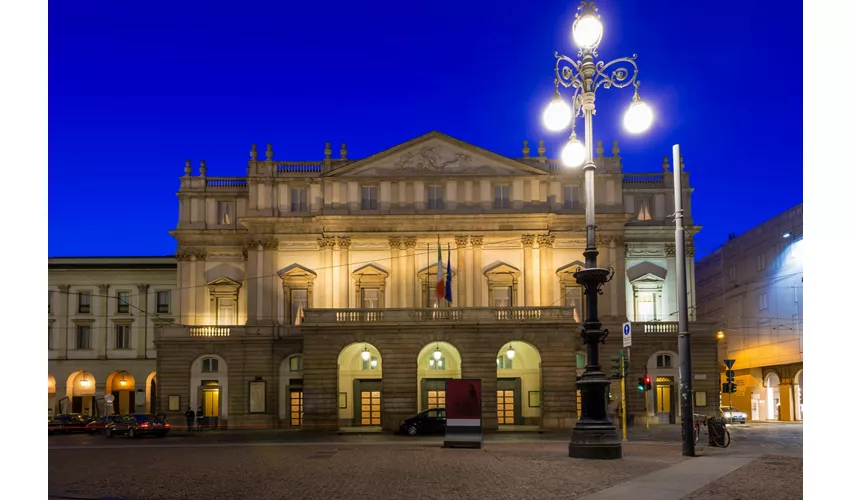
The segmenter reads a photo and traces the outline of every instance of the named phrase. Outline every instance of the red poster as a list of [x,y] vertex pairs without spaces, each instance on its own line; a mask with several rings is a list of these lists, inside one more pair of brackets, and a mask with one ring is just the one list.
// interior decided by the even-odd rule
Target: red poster
[[446,419],[481,419],[482,414],[481,393],[481,379],[449,379],[446,383]]

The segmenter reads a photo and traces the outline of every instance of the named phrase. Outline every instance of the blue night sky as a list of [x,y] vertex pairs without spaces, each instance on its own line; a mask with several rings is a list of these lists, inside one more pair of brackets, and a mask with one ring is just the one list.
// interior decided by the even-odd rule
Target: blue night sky
[[[327,140],[337,157],[341,141],[347,143],[350,158],[362,158],[435,129],[506,156],[521,157],[522,141],[544,140],[550,156],[555,156],[566,137],[545,130],[539,118],[552,93],[554,51],[575,55],[569,28],[579,1],[429,1],[279,2],[49,2],[49,255],[162,255],[174,253],[176,244],[167,231],[177,225],[177,191],[185,160],[206,160],[210,176],[244,176],[251,144],[256,142],[262,159],[266,143],[273,143],[276,160],[320,160]],[[603,61],[638,53],[642,98],[655,108],[655,126],[642,137],[628,136],[620,121],[633,93],[627,89],[601,90],[594,132],[609,154],[613,139],[619,140],[625,172],[660,172],[662,159],[679,142],[694,187],[693,218],[705,229],[697,236],[698,258],[724,243],[729,232],[741,232],[802,201],[802,1],[707,2],[602,0],[597,3],[606,29],[599,51]]]

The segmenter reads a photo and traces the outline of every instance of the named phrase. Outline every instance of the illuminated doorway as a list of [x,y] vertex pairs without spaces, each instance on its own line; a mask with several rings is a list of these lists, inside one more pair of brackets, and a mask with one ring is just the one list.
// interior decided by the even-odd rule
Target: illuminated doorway
[[418,401],[418,412],[424,411],[428,409],[445,408],[445,389],[447,380],[461,378],[462,370],[461,366],[462,362],[460,352],[451,344],[444,341],[427,343],[420,351],[417,360],[417,375],[419,396]]
[[338,415],[340,427],[347,427],[380,426],[382,421],[381,416],[382,405],[381,390],[382,361],[380,353],[373,344],[360,342],[348,346],[341,351],[338,358]]

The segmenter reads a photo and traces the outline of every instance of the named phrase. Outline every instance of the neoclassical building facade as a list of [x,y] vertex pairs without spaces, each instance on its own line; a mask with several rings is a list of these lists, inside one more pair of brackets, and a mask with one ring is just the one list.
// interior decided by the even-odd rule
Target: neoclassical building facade
[[[571,427],[581,403],[574,384],[586,361],[579,332],[584,298],[571,273],[583,265],[584,235],[583,175],[547,157],[542,141],[533,157],[526,142],[521,158],[508,158],[435,131],[361,160],[348,159],[345,144],[336,155],[327,144],[323,160],[308,162],[277,161],[270,144],[261,160],[254,146],[245,177],[211,177],[203,161],[196,175],[188,161],[180,182],[178,223],[171,233],[177,241],[173,322],[156,328],[157,409],[177,422],[188,407],[201,407],[218,425],[231,427],[276,426],[325,429],[371,426],[393,431],[404,417],[444,404],[447,378],[482,378],[485,429],[516,426]],[[678,376],[673,228],[667,216],[673,212],[672,172],[666,159],[656,173],[624,174],[616,141],[609,156],[598,143],[596,192],[601,266],[613,268],[614,278],[605,286],[600,307],[602,319],[611,332],[601,351],[604,364],[622,348],[622,323],[632,321],[635,334],[627,393],[628,413],[657,422],[677,420]],[[713,325],[698,322],[691,305],[697,411],[716,411],[719,404],[715,345]],[[451,261],[452,304],[436,300],[438,244],[444,265]],[[644,371],[656,378],[659,389],[647,400],[636,386]],[[691,191],[685,174],[685,218],[691,235],[698,231],[690,215]],[[687,276],[693,284],[693,244],[689,241]],[[612,400],[619,398],[619,384],[612,384]]]

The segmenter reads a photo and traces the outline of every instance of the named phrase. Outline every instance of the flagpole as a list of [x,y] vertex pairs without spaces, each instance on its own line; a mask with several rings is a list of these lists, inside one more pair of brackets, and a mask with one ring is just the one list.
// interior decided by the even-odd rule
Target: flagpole
[[426,245],[426,291],[425,306],[428,308],[432,308],[430,301],[430,245],[429,241]]

